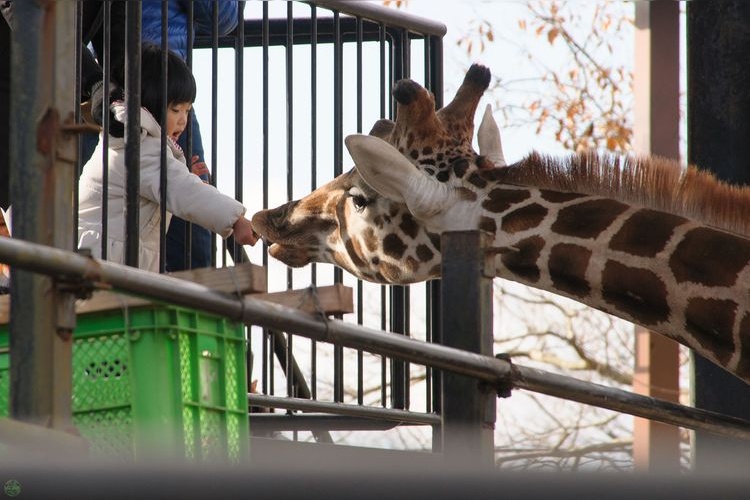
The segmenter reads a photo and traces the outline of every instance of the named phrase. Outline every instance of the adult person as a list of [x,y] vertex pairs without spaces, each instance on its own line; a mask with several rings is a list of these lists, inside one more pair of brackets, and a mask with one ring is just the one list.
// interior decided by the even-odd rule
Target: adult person
[[[217,9],[217,30],[219,35],[228,34],[237,27],[239,6],[237,1],[204,1],[171,0],[167,1],[167,25],[168,47],[186,61],[189,44],[195,35],[211,35],[214,27],[213,20],[214,8]],[[190,261],[187,260],[187,224],[182,218],[173,217],[166,235],[166,270],[171,272],[191,268],[207,267],[211,265],[211,233],[201,226],[192,224],[190,234]],[[162,2],[158,0],[143,0],[142,5],[142,41],[161,45],[161,31]],[[190,164],[200,168],[205,161],[203,144],[198,121],[194,111],[191,114],[192,148],[188,150],[188,133],[183,133],[177,142],[190,158]],[[192,3],[194,33],[188,33],[189,9]],[[208,176],[203,174],[202,179],[208,182]]]

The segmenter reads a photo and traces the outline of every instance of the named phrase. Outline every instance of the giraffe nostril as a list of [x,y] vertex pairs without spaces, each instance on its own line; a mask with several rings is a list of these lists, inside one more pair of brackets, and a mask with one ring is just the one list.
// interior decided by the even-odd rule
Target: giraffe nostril
[[269,214],[269,218],[273,225],[277,227],[281,224],[285,223],[291,214],[298,203],[298,201],[296,200],[287,203],[276,208],[272,210]]

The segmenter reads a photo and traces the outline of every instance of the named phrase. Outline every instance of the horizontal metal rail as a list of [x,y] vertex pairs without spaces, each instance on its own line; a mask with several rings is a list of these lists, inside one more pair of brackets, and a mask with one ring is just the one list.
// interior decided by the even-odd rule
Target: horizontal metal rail
[[393,357],[479,379],[502,391],[510,387],[525,389],[662,422],[737,438],[750,439],[750,422],[737,418],[668,402],[540,370],[516,365],[504,360],[472,353],[336,320],[320,319],[298,310],[252,298],[240,299],[195,283],[108,262],[95,260],[74,253],[29,242],[0,237],[0,261],[27,270],[51,275],[73,284],[78,279],[100,284],[136,295],[205,311],[247,323],[291,332],[316,340]]
[[448,32],[445,24],[401,11],[377,5],[367,2],[339,0],[315,0],[311,2],[320,7],[378,22],[394,27],[398,27],[426,35],[442,37]]
[[[334,9],[334,4],[346,4],[347,9],[337,10],[341,13],[359,17],[364,20],[359,27],[360,32],[358,35],[358,19],[353,17],[341,17],[337,21],[329,17],[319,16],[314,20],[307,18],[295,18],[289,22],[287,18],[255,19],[245,19],[242,34],[244,47],[259,47],[266,43],[270,46],[285,46],[291,43],[297,45],[311,45],[314,30],[316,43],[333,43],[337,41],[336,32],[339,31],[338,40],[345,43],[356,42],[359,36],[363,42],[380,42],[382,26],[386,39],[406,37],[417,39],[432,37],[442,38],[448,30],[444,24],[390,9],[368,4],[364,2],[317,2],[320,7]],[[216,40],[210,35],[196,35],[194,42],[194,49],[208,49],[217,44],[217,48],[232,48],[236,46],[237,35],[232,33],[227,35],[218,36]],[[290,25],[293,36],[290,41],[289,33]],[[264,24],[269,32],[265,33]]]
[[389,421],[366,417],[356,417],[345,415],[325,414],[315,413],[293,414],[269,413],[250,413],[249,418],[251,435],[256,436],[283,431],[309,431],[313,432],[330,431],[384,431],[393,429],[401,425],[415,425],[407,422]]
[[332,414],[379,419],[414,425],[439,425],[441,420],[439,415],[413,412],[404,410],[339,403],[333,403],[299,398],[281,397],[276,397],[257,394],[248,394],[248,401],[251,406],[256,406],[300,411],[332,413]]
[[[313,40],[313,28],[315,33],[315,41],[319,44],[328,44],[337,42],[336,32],[338,27],[339,33],[338,39],[343,43],[352,43],[357,41],[357,19],[344,17],[335,22],[333,18],[317,18],[314,22],[309,19],[301,18],[293,19],[291,24],[284,18],[270,19],[266,21],[262,19],[244,19],[243,38],[243,47],[262,47],[265,43],[270,46],[310,45]],[[380,42],[380,24],[370,21],[364,21],[361,27],[362,42]],[[195,49],[207,49],[213,47],[213,38],[209,35],[196,35],[194,45]],[[237,37],[233,34],[218,37],[217,48],[235,48]],[[404,31],[386,25],[385,29],[387,41],[404,36]],[[267,27],[267,34],[263,31],[264,23]],[[288,36],[293,33],[292,39]]]

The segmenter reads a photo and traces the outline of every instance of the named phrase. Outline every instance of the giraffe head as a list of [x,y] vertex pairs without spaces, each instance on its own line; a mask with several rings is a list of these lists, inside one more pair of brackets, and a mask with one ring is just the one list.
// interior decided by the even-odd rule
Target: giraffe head
[[[288,265],[298,267],[314,262],[332,263],[365,280],[381,283],[403,284],[426,280],[439,275],[441,258],[439,231],[430,230],[410,210],[403,198],[393,197],[373,189],[355,167],[301,199],[293,201],[276,208],[260,211],[253,216],[253,226],[269,245],[269,254]],[[498,130],[488,107],[478,133],[480,155],[471,147],[474,129],[473,120],[480,98],[490,82],[489,69],[474,64],[469,70],[455,97],[447,106],[436,112],[434,98],[428,90],[408,79],[397,82],[392,92],[398,104],[396,121],[379,120],[368,135],[348,138],[347,145],[357,165],[360,160],[371,163],[367,147],[359,147],[360,137],[386,147],[386,157],[376,159],[386,168],[394,159],[436,186],[449,186],[456,173],[462,174],[472,168],[482,169],[505,164]]]

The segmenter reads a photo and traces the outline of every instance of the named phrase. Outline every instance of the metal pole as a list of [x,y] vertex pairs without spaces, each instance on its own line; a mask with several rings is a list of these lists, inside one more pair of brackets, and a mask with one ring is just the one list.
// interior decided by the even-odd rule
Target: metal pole
[[124,137],[125,141],[126,194],[125,223],[126,238],[124,255],[126,264],[135,267],[139,265],[139,191],[140,177],[140,145],[141,125],[140,114],[141,92],[141,2],[126,2],[126,48],[125,65],[127,120]]
[[447,33],[447,27],[442,23],[434,20],[413,15],[407,13],[368,2],[363,2],[343,0],[316,0],[312,2],[320,7],[330,9],[354,16],[360,17],[382,23],[388,26],[402,28],[427,35],[442,37]]
[[299,310],[251,298],[239,299],[196,283],[104,261],[92,259],[70,252],[16,239],[0,238],[0,260],[18,268],[70,279],[85,279],[108,287],[157,300],[197,309],[243,322],[294,333],[309,338],[404,360],[476,378],[495,387],[525,389],[671,424],[736,438],[750,439],[750,421],[675,404],[564,376],[513,364],[506,361],[440,345],[431,344],[399,335],[331,319],[321,320]]
[[[443,107],[443,67],[442,36],[428,36],[426,42],[430,47],[430,61],[429,68],[431,73],[429,90],[434,94],[436,110]],[[442,343],[442,317],[441,302],[442,288],[440,279],[430,281],[427,285],[429,306],[427,318],[430,318],[429,340],[433,342]],[[442,390],[440,373],[428,368],[428,377],[431,373],[432,387],[429,392],[432,399],[432,408],[441,408],[442,404],[441,396]],[[432,452],[442,450],[442,434],[439,428],[434,427],[432,434]]]
[[[492,309],[492,283],[494,275],[492,265],[485,255],[482,239],[483,234],[478,231],[443,232],[441,240],[442,260],[442,294],[441,298],[443,345],[491,357],[493,348]],[[494,465],[494,425],[496,417],[496,395],[493,389],[475,379],[444,371],[442,375],[442,446],[445,457],[458,463],[485,466]]]
[[361,417],[398,422],[413,425],[433,425],[439,423],[439,416],[432,414],[417,413],[404,410],[349,404],[325,402],[306,399],[286,397],[282,398],[255,394],[248,394],[248,401],[251,406],[267,407],[308,412],[319,412]]
[[[18,239],[72,251],[74,230],[73,197],[77,175],[78,148],[76,135],[69,133],[75,130],[75,63],[77,40],[75,34],[76,4],[72,2],[13,2],[17,24],[12,37],[12,79],[10,164],[15,165],[11,179],[11,202],[13,206],[13,236]],[[11,310],[10,333],[11,364],[10,413],[14,418],[49,427],[63,429],[71,427],[71,337],[75,322],[74,303],[70,295],[59,291],[53,278],[14,268],[11,279]]]
[[[335,177],[341,175],[343,171],[343,44],[339,12],[334,10],[333,15],[334,30],[333,53],[333,98],[334,102],[333,121],[333,145],[334,149],[333,153],[334,163],[333,168]],[[342,346],[334,346],[333,358],[333,384],[334,400],[341,403],[344,398],[344,354]],[[333,271],[333,277],[334,283],[343,283],[343,271],[336,266]]]

